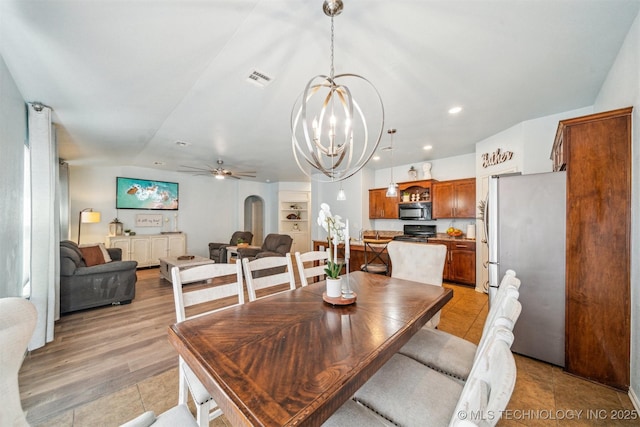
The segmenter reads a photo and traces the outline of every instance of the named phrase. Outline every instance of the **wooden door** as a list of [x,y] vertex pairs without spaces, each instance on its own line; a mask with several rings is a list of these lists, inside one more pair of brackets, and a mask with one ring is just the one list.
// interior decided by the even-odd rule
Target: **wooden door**
[[386,197],[386,188],[380,189],[369,189],[369,219],[398,219],[398,198],[396,197],[390,198]]
[[455,183],[455,204],[454,217],[459,218],[476,218],[476,181],[474,177],[473,179],[467,179],[459,181]]
[[381,195],[382,195],[380,189],[369,189],[369,219],[375,219],[380,218],[382,213],[382,207],[381,202],[382,204]]
[[398,200],[399,196],[395,197],[386,197],[386,188],[382,193],[382,207],[383,213],[381,217],[387,219],[399,219],[398,208]]
[[475,242],[449,242],[449,252],[451,261],[450,266],[450,280],[460,283],[471,285],[475,285],[476,267],[476,263]]
[[631,158],[631,108],[561,122],[564,134],[563,140],[567,174],[567,242],[566,265],[566,371],[624,390],[628,390],[630,370],[630,242]]
[[443,218],[453,218],[454,202],[455,204],[453,183],[449,182],[439,182],[432,185],[432,219]]

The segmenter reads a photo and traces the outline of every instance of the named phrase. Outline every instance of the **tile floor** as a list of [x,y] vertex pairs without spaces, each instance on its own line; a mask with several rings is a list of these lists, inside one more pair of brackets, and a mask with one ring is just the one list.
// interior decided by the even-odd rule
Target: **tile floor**
[[[497,426],[640,426],[640,418],[627,394],[564,373],[561,368],[524,357],[515,355],[518,370],[516,386],[509,405]],[[115,426],[134,418],[148,409],[160,413],[176,404],[178,377],[176,368],[69,411],[38,425],[74,427],[95,426]],[[479,340],[488,308],[486,295],[478,293],[471,288],[451,285],[454,290],[454,299],[443,309],[440,328],[475,342]],[[223,416],[211,422],[212,427],[230,426]]]

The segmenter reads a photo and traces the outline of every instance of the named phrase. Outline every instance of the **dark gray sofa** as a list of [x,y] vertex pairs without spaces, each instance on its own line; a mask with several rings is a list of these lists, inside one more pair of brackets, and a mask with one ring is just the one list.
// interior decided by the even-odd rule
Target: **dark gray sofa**
[[87,267],[80,250],[75,242],[66,240],[60,243],[60,313],[62,314],[78,310],[114,304],[123,304],[130,303],[135,296],[136,273],[137,261],[122,261],[122,251],[118,248],[107,248],[112,261],[103,264]]

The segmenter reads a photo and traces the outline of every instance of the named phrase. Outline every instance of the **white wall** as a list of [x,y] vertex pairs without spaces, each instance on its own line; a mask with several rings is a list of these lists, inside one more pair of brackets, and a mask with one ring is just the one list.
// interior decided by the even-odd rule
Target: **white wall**
[[[333,214],[342,216],[343,220],[349,219],[351,236],[357,237],[359,229],[369,227],[368,210],[368,190],[373,174],[371,170],[364,168],[351,177],[341,182],[321,183],[314,181],[311,183],[312,193],[312,209],[310,213],[311,221],[311,235],[313,240],[319,240],[326,239],[326,234],[322,228],[316,224],[317,219],[321,204],[325,203],[329,205]],[[345,192],[346,196],[346,200],[342,201],[337,201],[337,195],[341,185]]]
[[[476,144],[475,162],[476,174],[476,200],[486,200],[488,177],[492,175],[511,172],[520,172],[524,174],[552,172],[552,163],[550,155],[559,121],[565,119],[586,115],[593,112],[592,106],[573,110],[526,121],[511,127]],[[488,258],[487,246],[482,242],[486,238],[482,222],[478,219],[476,223],[477,246],[476,255],[476,274],[477,280],[476,289],[481,292],[486,286],[487,272],[484,266]],[[485,167],[483,163],[483,154],[493,154],[497,149],[504,153],[509,151],[513,153],[512,158],[505,162]]]
[[22,296],[23,266],[23,175],[24,147],[26,131],[26,112],[25,103],[2,57],[0,55],[0,141],[2,165],[0,169],[0,188],[2,192],[2,203],[0,203],[0,258],[2,265],[0,269],[0,297],[17,296]]
[[[88,168],[71,166],[70,170],[71,240],[77,240],[79,211],[85,208],[91,208],[101,213],[102,219],[99,224],[83,224],[81,234],[82,243],[103,242],[108,232],[108,223],[117,216],[124,224],[124,228],[129,228],[139,234],[153,234],[174,229],[174,215],[177,215],[178,230],[187,234],[187,253],[208,257],[208,242],[227,242],[232,233],[243,228],[243,209],[245,197],[257,195],[265,199],[265,235],[271,232],[277,232],[277,184],[262,183],[243,180],[217,180],[204,176],[192,176],[182,173],[135,167],[94,167]],[[160,211],[115,209],[116,176],[146,179],[179,182],[179,211]],[[136,214],[161,213],[168,222],[163,221],[163,227],[135,227]]]
[[640,124],[640,13],[636,18],[601,89],[594,105],[594,110],[598,112],[631,106],[634,107],[632,119],[632,195],[631,204],[632,208],[631,219],[631,350],[631,386],[629,394],[636,408],[640,411],[640,238],[640,210],[639,206],[640,198],[640,133],[637,129]]

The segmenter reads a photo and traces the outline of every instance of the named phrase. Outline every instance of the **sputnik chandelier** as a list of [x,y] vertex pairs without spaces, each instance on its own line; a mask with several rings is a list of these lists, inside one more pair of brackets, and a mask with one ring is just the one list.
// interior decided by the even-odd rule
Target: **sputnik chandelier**
[[[330,75],[317,75],[308,82],[301,96],[294,105],[291,116],[292,138],[292,146],[295,159],[300,169],[309,176],[319,181],[341,181],[357,173],[371,158],[379,144],[384,126],[384,107],[379,93],[370,81],[357,74],[334,74],[334,18],[343,11],[343,0],[325,0],[323,6],[324,13],[331,18],[331,61]],[[373,132],[369,130],[365,113],[379,128],[372,128]],[[353,96],[354,91],[359,96],[360,104]]]

